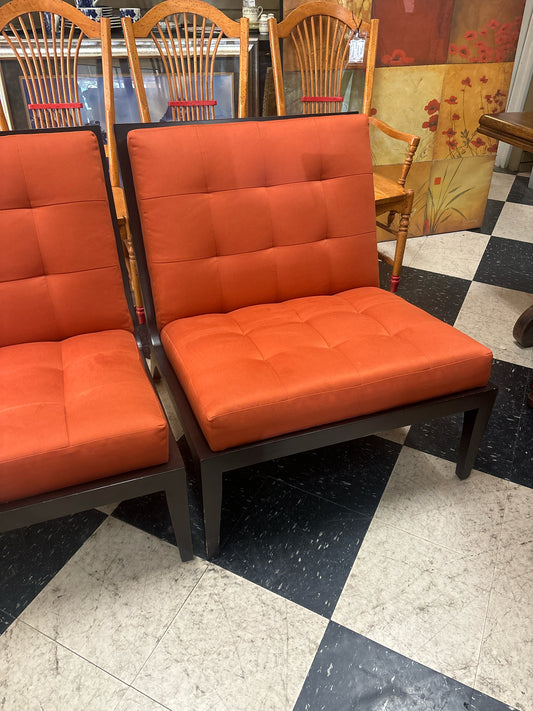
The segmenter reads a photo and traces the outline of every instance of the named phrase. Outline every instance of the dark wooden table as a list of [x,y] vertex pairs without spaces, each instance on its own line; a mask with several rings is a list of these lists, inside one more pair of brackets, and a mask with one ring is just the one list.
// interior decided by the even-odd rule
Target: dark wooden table
[[[502,112],[502,113],[481,115],[477,132],[533,153],[533,112]],[[533,304],[518,319],[513,330],[513,336],[521,346],[526,347],[533,346]],[[529,188],[533,188],[533,170],[529,182]]]

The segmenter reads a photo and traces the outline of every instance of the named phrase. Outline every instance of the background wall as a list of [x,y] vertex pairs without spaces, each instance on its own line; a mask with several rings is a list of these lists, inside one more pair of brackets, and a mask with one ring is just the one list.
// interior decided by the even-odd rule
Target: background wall
[[[497,147],[492,139],[476,134],[479,115],[505,110],[525,0],[376,0],[343,0],[343,4],[365,19],[378,18],[380,23],[372,108],[373,115],[401,130],[419,135],[421,140],[407,184],[416,190],[415,212],[411,218],[410,234],[414,236],[477,228],[482,223]],[[373,160],[383,174],[396,176],[405,153],[403,146],[373,131]],[[285,0],[284,14],[301,2]],[[358,105],[352,96],[348,102],[350,107]]]

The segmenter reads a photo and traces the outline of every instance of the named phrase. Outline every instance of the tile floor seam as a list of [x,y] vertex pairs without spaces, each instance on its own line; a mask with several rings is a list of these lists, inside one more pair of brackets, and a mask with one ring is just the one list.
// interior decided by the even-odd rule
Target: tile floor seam
[[[459,550],[459,549],[446,546],[433,540],[426,538],[418,534],[396,525],[377,519],[377,523],[383,526],[394,529],[420,540],[452,553],[458,554],[459,559],[463,559],[469,555],[472,551]],[[493,475],[487,474],[485,476],[491,476]]]
[[488,613],[493,593],[496,574],[496,570],[498,563],[498,556],[501,549],[503,528],[505,517],[505,512],[509,504],[511,493],[508,488],[506,502],[501,518],[499,535],[496,553],[492,567],[492,576],[489,591],[487,598],[485,613],[481,634],[479,650],[472,687],[479,691],[476,687],[481,662],[483,646],[488,620]]
[[[162,642],[169,629],[181,611],[182,611],[185,604],[196,589],[207,572],[212,565],[209,561],[205,561],[206,565],[204,570],[195,584],[183,601],[183,602],[170,621],[152,649],[150,653],[145,659],[130,683],[132,688],[140,693],[144,693],[141,690],[134,686],[135,682],[150,659]],[[161,705],[163,705],[160,701],[154,700]]]
[[355,514],[365,520],[368,519],[372,519],[375,514],[363,514],[350,507],[343,504],[335,500],[316,493],[307,491],[301,487],[285,480],[281,477],[278,478],[271,476],[274,481],[278,481],[295,490],[306,495],[339,507],[345,510]]

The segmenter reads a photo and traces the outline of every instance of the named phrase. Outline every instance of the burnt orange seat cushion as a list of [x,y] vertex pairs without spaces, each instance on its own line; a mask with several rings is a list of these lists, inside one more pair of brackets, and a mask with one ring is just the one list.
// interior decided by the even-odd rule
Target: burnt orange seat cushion
[[390,293],[379,290],[373,176],[367,116],[342,115],[140,129],[128,133],[128,146],[157,319],[164,347],[212,450],[221,449],[483,385],[489,380],[491,351]]
[[134,337],[127,331],[111,330],[103,332],[78,335],[59,342],[27,343],[0,348],[0,501],[9,501],[168,461],[168,428],[158,400],[145,373]]
[[492,355],[489,349],[396,296],[374,287],[364,287],[331,295],[306,297],[279,303],[252,306],[224,314],[210,314],[171,321],[162,331],[163,344],[211,448],[217,450],[278,435],[485,385],[489,378]]

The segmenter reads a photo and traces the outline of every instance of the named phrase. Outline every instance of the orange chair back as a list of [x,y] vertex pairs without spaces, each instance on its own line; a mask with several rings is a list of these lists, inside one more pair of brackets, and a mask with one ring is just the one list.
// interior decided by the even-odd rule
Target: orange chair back
[[[174,126],[131,130],[128,135],[128,146],[159,329],[172,320],[204,313],[225,312],[258,303],[272,303],[303,296],[330,294],[357,287],[378,284],[378,272],[372,168],[367,117],[351,114],[331,116]],[[302,156],[297,160],[287,160],[287,155]]]
[[0,276],[0,347],[36,341],[55,341],[75,335],[110,329],[133,330],[117,254],[105,180],[95,131],[87,130],[50,133],[47,138],[38,133],[9,133],[2,136],[0,156]]

